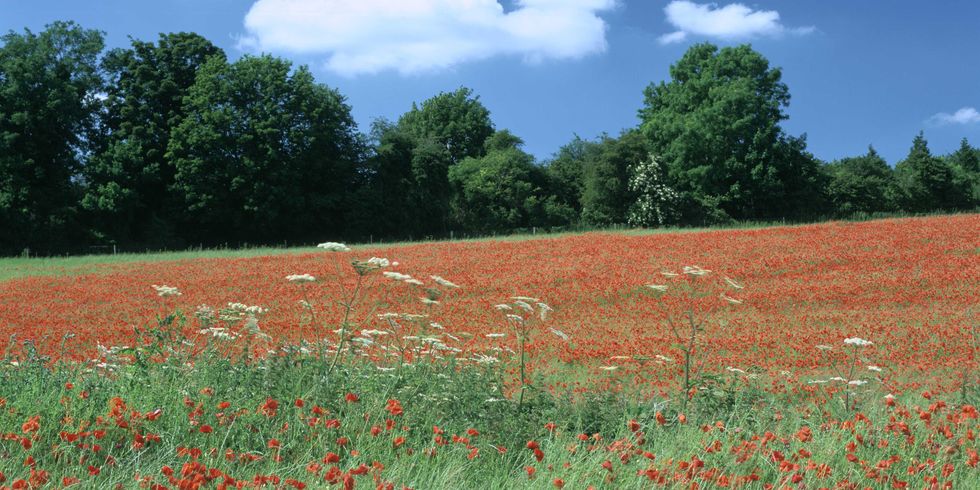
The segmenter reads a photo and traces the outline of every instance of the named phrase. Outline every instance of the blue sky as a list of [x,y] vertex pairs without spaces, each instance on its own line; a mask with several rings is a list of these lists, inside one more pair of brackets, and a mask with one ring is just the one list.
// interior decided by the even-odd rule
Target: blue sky
[[709,41],[725,46],[748,42],[782,70],[792,96],[785,127],[790,134],[807,133],[810,151],[825,160],[863,153],[870,143],[892,164],[905,156],[916,133],[923,129],[934,153],[954,151],[963,136],[980,145],[980,1],[954,0],[933,4],[905,0],[713,3],[628,0],[441,0],[32,0],[0,0],[0,30],[40,29],[53,20],[74,20],[86,27],[106,31],[109,47],[126,46],[130,37],[154,41],[160,32],[195,31],[209,38],[235,58],[244,53],[266,51],[309,65],[319,80],[346,94],[362,131],[377,117],[395,119],[415,102],[463,85],[475,89],[499,128],[508,128],[525,140],[527,149],[543,160],[577,134],[586,138],[636,125],[644,86],[667,78],[669,67],[694,42]]

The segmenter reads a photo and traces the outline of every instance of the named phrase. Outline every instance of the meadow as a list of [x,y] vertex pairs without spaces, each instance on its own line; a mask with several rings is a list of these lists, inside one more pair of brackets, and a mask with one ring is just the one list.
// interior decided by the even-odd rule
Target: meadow
[[9,339],[0,364],[0,488],[418,488],[908,488],[973,488],[980,487],[976,359],[980,341],[980,214],[681,233],[591,233],[529,238],[351,247],[327,243],[321,248],[51,261],[7,260],[0,275],[0,335]]

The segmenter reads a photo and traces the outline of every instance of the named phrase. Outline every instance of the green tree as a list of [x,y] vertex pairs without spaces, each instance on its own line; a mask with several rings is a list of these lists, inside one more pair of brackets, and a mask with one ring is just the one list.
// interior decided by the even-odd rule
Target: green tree
[[679,220],[677,211],[679,196],[677,192],[666,184],[666,173],[663,165],[659,158],[652,154],[647,159],[640,162],[630,168],[629,190],[637,197],[630,207],[628,217],[628,222],[631,226],[652,227],[674,224]]
[[582,199],[585,189],[585,170],[587,162],[594,161],[601,146],[596,142],[584,139],[576,135],[572,141],[561,147],[558,151],[549,161],[545,162],[546,173],[551,180],[557,202],[572,209],[575,213],[575,222],[580,219],[582,208]]
[[94,223],[102,233],[118,241],[155,246],[175,245],[174,214],[179,203],[169,191],[176,173],[173,162],[165,158],[172,130],[183,121],[185,114],[182,101],[195,81],[199,68],[211,57],[224,58],[224,52],[196,33],[161,34],[157,44],[133,40],[129,49],[117,49],[109,52],[102,63],[109,78],[103,128],[106,134],[102,147],[86,167],[85,173],[88,187],[82,203],[95,217]]
[[256,243],[290,240],[311,241],[326,236],[344,236],[356,162],[361,158],[361,146],[348,105],[338,92],[316,83],[306,66],[292,71],[288,61],[268,56],[246,56],[231,64],[215,56],[204,64],[185,102],[186,118],[173,130],[166,158],[171,158],[177,171],[172,191],[182,196],[186,219],[185,227],[191,239],[211,243],[226,241]]
[[963,138],[957,151],[949,156],[949,162],[953,169],[954,175],[954,186],[965,193],[964,200],[961,207],[965,209],[975,208],[980,205],[980,150],[971,146],[966,138]]
[[446,150],[452,163],[457,163],[468,157],[478,157],[484,155],[484,143],[495,131],[488,111],[470,89],[464,87],[448,93],[443,92],[423,102],[420,106],[413,104],[412,109],[399,119],[398,126],[414,137],[418,142],[430,141]]
[[932,155],[921,130],[914,140],[908,156],[896,166],[897,179],[902,193],[903,209],[914,212],[926,212],[940,210],[951,210],[961,208],[968,199],[967,190],[957,184],[952,167],[945,161]]
[[805,150],[805,138],[787,138],[779,124],[787,118],[784,110],[790,99],[788,87],[782,82],[780,69],[771,67],[764,57],[747,45],[719,49],[710,43],[692,46],[670,69],[671,81],[646,87],[644,106],[639,112],[642,130],[650,142],[652,151],[663,158],[667,167],[668,183],[681,193],[683,218],[688,222],[723,221],[730,219],[767,219],[803,216],[823,208],[822,195],[811,190],[819,188],[819,165]]
[[646,159],[649,154],[643,135],[636,130],[625,131],[619,138],[613,138],[606,135],[600,137],[595,150],[588,153],[583,172],[583,188],[581,202],[582,207],[581,218],[583,223],[601,226],[626,223],[628,212],[635,199],[635,194],[629,190],[630,168]]
[[894,171],[870,145],[867,154],[862,156],[841,159],[827,166],[830,179],[828,186],[828,194],[836,215],[847,216],[857,213],[866,213],[887,212],[896,210],[896,185]]
[[55,22],[38,34],[26,29],[23,33],[9,32],[0,38],[0,171],[0,251],[17,252],[26,246],[36,250],[56,251],[71,245],[70,240],[76,236],[76,206],[79,192],[76,179],[94,134],[95,118],[100,102],[98,95],[103,84],[97,61],[103,46],[103,34],[97,31],[84,29],[73,22]]
[[528,228],[534,226],[550,226],[567,223],[573,216],[571,208],[562,205],[548,192],[546,175],[543,169],[534,164],[533,157],[520,149],[524,142],[505,130],[496,133],[486,141],[486,154],[481,157],[469,157],[449,169],[449,182],[453,189],[452,214],[454,221],[467,230],[482,233],[494,231],[511,231],[517,228]]

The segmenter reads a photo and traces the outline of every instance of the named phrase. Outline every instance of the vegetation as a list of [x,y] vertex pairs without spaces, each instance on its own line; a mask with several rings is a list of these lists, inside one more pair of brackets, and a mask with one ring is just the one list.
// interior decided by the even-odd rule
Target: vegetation
[[130,46],[104,52],[103,33],[61,21],[40,32],[11,32],[0,38],[0,228],[0,255],[86,253],[90,246],[117,247],[121,250],[307,243],[326,235],[351,241],[406,239],[590,226],[698,226],[757,220],[807,221],[869,213],[974,210],[980,203],[980,151],[965,140],[953,155],[933,156],[921,134],[915,138],[908,157],[892,168],[875,153],[824,164],[807,151],[805,137],[788,135],[781,128],[791,96],[780,71],[748,45],[721,49],[709,44],[694,45],[671,68],[670,79],[647,87],[638,126],[591,140],[576,138],[541,163],[522,150],[521,138],[495,126],[488,110],[467,87],[440,94],[413,106],[395,122],[378,119],[366,135],[358,131],[342,93],[316,82],[308,69],[271,56],[247,56],[232,62],[208,40],[194,33],[163,33],[155,43],[133,40]]
[[[966,215],[691,234],[596,234],[523,242],[442,243],[354,250],[332,242],[306,254],[126,264],[83,277],[31,278],[0,283],[12,306],[0,305],[0,323],[17,333],[0,356],[0,488],[427,488],[777,488],[972,488],[980,484],[977,438],[977,325],[963,310],[976,304],[978,291],[970,280],[979,268],[974,243],[980,216]],[[692,256],[706,267],[685,265]]]

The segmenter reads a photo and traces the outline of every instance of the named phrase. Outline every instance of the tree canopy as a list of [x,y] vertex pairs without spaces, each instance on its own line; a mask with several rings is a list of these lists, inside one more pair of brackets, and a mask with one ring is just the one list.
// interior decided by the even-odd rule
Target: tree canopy
[[922,133],[915,137],[907,157],[892,168],[871,146],[866,154],[823,163],[808,151],[806,137],[786,134],[782,127],[791,95],[780,70],[749,45],[719,48],[710,44],[694,44],[670,69],[670,78],[646,87],[638,125],[590,139],[577,136],[542,162],[524,150],[522,138],[494,123],[490,110],[470,88],[461,87],[412,104],[393,121],[378,118],[365,133],[359,131],[343,94],[317,81],[309,69],[274,56],[245,56],[232,62],[208,39],[193,33],[163,33],[153,42],[131,39],[127,47],[104,51],[103,34],[69,22],[55,22],[41,32],[8,32],[0,41],[0,253],[78,253],[113,244],[126,249],[220,245],[310,243],[326,238],[346,240],[405,239],[621,225],[648,227],[701,225],[739,220],[810,220],[898,211],[975,210],[980,204],[980,151],[965,140],[949,155],[933,155]]

